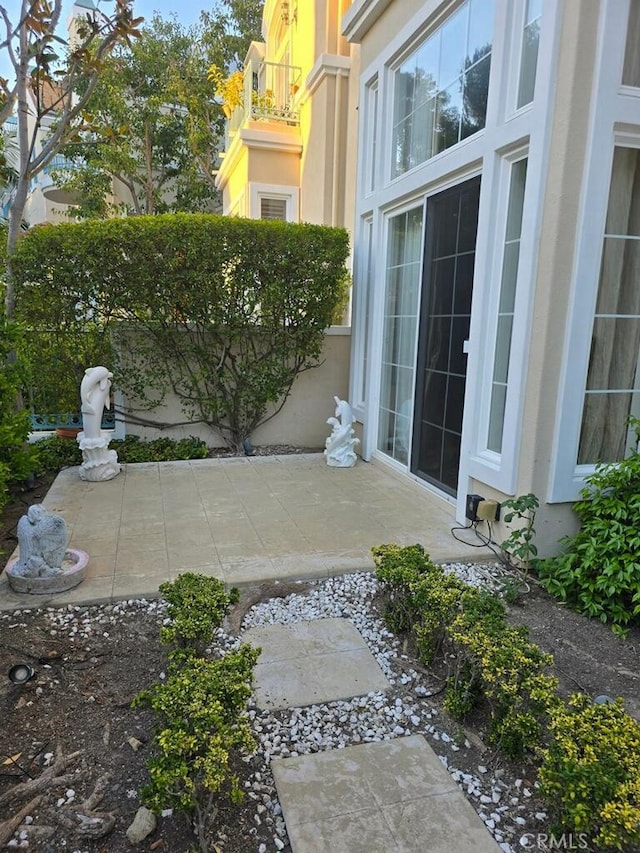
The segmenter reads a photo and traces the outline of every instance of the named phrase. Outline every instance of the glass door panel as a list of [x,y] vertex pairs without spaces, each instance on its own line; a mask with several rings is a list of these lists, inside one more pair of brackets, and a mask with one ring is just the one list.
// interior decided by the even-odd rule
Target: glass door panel
[[426,228],[420,320],[411,471],[454,496],[457,487],[466,375],[466,358],[465,345],[469,334],[480,184],[479,176],[431,198],[427,202]]

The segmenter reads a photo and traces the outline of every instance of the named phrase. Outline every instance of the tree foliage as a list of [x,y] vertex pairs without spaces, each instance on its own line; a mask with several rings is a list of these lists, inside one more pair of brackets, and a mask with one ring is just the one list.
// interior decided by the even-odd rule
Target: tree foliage
[[[17,139],[19,162],[10,212],[7,242],[8,254],[5,311],[8,319],[12,319],[15,303],[11,264],[13,252],[19,237],[30,181],[49,164],[64,142],[76,118],[81,114],[97,83],[106,57],[121,42],[131,42],[137,35],[136,27],[142,21],[133,17],[132,0],[115,0],[114,12],[110,15],[97,11],[90,13],[77,25],[73,41],[67,42],[57,33],[63,0],[21,0],[17,20],[12,21],[6,6],[0,4],[0,18],[4,25],[5,38],[0,44],[0,50],[4,50],[14,75],[13,83],[0,77],[0,126],[15,112],[17,120]],[[54,117],[56,122],[51,134],[42,133]]]
[[15,262],[19,285],[18,313],[26,325],[35,330],[66,330],[59,342],[73,349],[81,345],[89,328],[95,329],[96,344],[108,342],[107,332],[113,333],[119,358],[116,374],[117,385],[151,412],[172,389],[190,422],[205,422],[233,447],[240,448],[253,431],[281,408],[297,375],[318,363],[326,330],[344,290],[348,237],[344,230],[318,226],[236,219],[198,214],[178,214],[41,227],[28,233],[20,243]]
[[65,188],[78,192],[81,200],[73,214],[82,217],[96,216],[109,211],[105,186],[84,178],[101,172],[126,190],[129,201],[124,204],[130,213],[192,212],[215,209],[219,205],[215,182],[215,173],[224,133],[224,123],[219,104],[214,100],[214,88],[207,78],[207,69],[213,61],[225,68],[240,61],[252,38],[257,37],[256,23],[261,18],[262,0],[220,0],[211,12],[203,12],[198,25],[186,29],[174,18],[166,21],[156,14],[143,28],[135,44],[120,46],[105,63],[100,80],[82,115],[76,118],[74,139],[63,151],[74,163],[74,168],[66,173]]

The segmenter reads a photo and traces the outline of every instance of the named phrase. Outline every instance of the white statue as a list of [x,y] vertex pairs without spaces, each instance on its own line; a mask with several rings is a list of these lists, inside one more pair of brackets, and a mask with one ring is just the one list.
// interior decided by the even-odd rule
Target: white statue
[[353,424],[356,419],[352,412],[350,404],[334,395],[334,400],[336,404],[335,417],[327,418],[327,423],[333,427],[331,435],[326,440],[324,453],[326,458],[327,465],[334,467],[353,467],[356,463],[357,457],[354,449],[359,440],[354,433]]
[[109,438],[103,434],[101,427],[104,409],[109,407],[111,382],[113,374],[103,365],[86,369],[81,385],[81,410],[83,418],[83,431],[79,434],[77,439],[83,454],[83,461],[79,473],[81,479],[94,482],[110,480],[120,472],[120,467],[115,450],[108,450]]
[[104,409],[110,407],[110,391],[113,374],[106,368],[102,366],[98,366],[86,369],[81,384],[80,392],[81,396],[81,410],[83,418],[83,428],[85,438],[90,439],[100,438],[102,434],[101,425]]
[[86,576],[89,559],[88,552],[67,548],[68,534],[66,524],[63,518],[49,512],[40,504],[30,506],[27,512],[18,522],[17,531],[19,548],[18,557],[10,559],[5,568],[7,580],[11,589],[20,594],[31,594],[48,595],[66,591],[78,585]]
[[22,577],[50,577],[61,574],[67,546],[67,528],[63,518],[49,513],[39,503],[29,507],[26,515],[22,516],[17,525],[17,532],[19,547],[19,557],[12,569],[14,575]]

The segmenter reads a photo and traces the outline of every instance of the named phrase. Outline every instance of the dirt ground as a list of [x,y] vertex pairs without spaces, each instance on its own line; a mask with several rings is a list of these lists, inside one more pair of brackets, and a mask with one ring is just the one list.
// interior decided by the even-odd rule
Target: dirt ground
[[[167,665],[158,637],[163,612],[138,606],[67,609],[36,612],[37,602],[32,610],[0,616],[0,822],[23,812],[34,818],[22,842],[24,849],[52,853],[63,849],[77,853],[124,853],[133,849],[125,834],[140,804],[139,793],[147,778],[146,764],[152,748],[154,721],[150,711],[130,708],[134,695],[160,678]],[[618,639],[606,626],[585,619],[552,600],[534,583],[520,604],[510,608],[510,619],[528,625],[532,640],[553,654],[562,691],[624,697],[628,711],[640,719],[640,629],[633,629],[625,640]],[[260,760],[241,761],[238,771],[249,790],[259,792],[239,806],[220,811],[217,824],[217,849],[223,853],[257,853],[262,843],[265,851],[274,851],[274,819],[257,821],[256,802],[260,797]],[[175,816],[160,819],[156,830],[137,849],[182,853],[196,848],[190,826]],[[1,517],[0,544],[5,559],[15,546],[15,524],[30,503],[42,500],[50,483],[43,481],[30,491],[23,492]],[[257,600],[287,593],[287,588],[266,586],[245,593],[227,625],[232,629],[238,626],[246,609]],[[472,771],[479,761],[495,768],[497,759],[484,749],[482,728],[470,732],[473,748],[465,758]],[[6,676],[11,666],[23,662],[35,667],[36,676],[22,686],[14,686]],[[514,777],[527,772],[527,768],[506,768]],[[109,829],[100,839],[85,833]],[[532,812],[542,807],[533,798],[529,807]],[[409,657],[404,666],[417,665]],[[463,756],[455,754],[459,766]]]

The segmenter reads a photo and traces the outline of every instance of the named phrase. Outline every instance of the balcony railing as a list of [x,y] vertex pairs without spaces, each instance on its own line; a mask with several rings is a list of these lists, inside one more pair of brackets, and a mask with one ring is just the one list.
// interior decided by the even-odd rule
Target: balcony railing
[[301,78],[301,69],[295,66],[252,60],[245,69],[243,81],[243,103],[234,109],[228,121],[228,134],[232,135],[248,120],[259,120],[281,122],[294,126],[299,124],[299,110],[297,99]]

